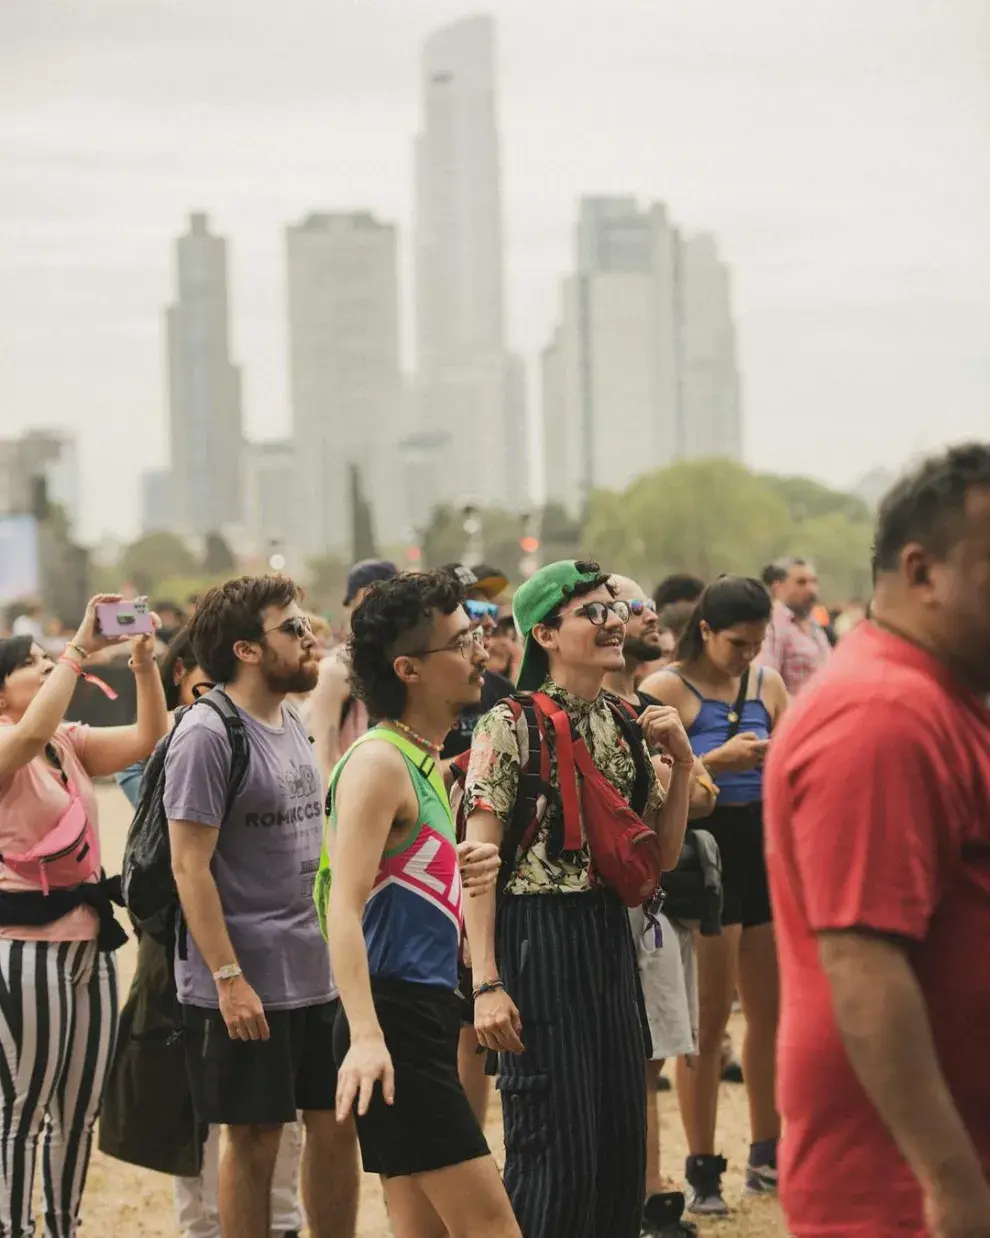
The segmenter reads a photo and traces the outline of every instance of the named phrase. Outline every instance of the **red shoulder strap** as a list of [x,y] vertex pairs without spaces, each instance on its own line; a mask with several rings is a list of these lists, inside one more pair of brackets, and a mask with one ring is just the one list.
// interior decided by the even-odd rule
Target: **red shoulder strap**
[[580,851],[582,844],[581,815],[578,793],[575,749],[570,720],[565,710],[544,694],[538,693],[533,696],[534,702],[545,716],[554,732],[558,779],[563,815],[563,848],[567,851]]

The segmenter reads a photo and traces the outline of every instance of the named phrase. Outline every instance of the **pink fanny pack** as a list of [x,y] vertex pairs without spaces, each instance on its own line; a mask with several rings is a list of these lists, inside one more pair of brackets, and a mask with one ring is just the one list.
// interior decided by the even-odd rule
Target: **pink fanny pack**
[[82,801],[73,790],[69,790],[72,797],[70,805],[53,830],[27,852],[18,855],[7,853],[1,857],[4,865],[22,879],[40,886],[46,896],[52,888],[63,889],[77,887],[100,873],[97,838]]

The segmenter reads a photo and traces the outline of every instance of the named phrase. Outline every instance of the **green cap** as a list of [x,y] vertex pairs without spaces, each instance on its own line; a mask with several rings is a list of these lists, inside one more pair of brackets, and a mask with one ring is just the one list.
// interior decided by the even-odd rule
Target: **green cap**
[[603,574],[596,564],[592,570],[579,570],[593,565],[566,560],[548,565],[539,570],[516,591],[513,600],[513,614],[516,625],[524,641],[524,654],[517,678],[517,688],[521,691],[535,691],[540,688],[548,673],[548,661],[546,653],[532,636],[533,628],[542,622],[555,610],[570,598],[576,585],[595,581]]

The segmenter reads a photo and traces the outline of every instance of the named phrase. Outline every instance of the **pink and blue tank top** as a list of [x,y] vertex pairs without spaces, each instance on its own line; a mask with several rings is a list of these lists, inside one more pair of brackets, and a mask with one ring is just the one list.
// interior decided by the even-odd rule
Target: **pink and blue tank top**
[[[363,927],[371,978],[398,979],[456,990],[458,980],[457,967],[463,920],[463,898],[453,819],[444,783],[434,760],[402,736],[385,727],[376,727],[354,743],[338,764],[331,776],[331,826],[335,825],[332,796],[343,767],[358,744],[375,741],[390,743],[399,750],[405,761],[418,800],[418,822],[410,837],[397,847],[384,850],[363,915]],[[325,911],[331,891],[331,868],[325,844],[316,883],[317,907],[325,934]]]

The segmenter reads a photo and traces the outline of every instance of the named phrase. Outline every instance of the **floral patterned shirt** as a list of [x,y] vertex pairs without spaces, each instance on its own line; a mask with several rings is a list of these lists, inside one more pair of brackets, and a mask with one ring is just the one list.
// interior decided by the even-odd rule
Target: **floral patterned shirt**
[[[520,739],[515,719],[506,703],[500,703],[482,718],[475,729],[465,790],[467,812],[482,810],[491,812],[506,826],[514,808],[520,774]],[[598,768],[626,800],[632,795],[637,769],[631,750],[603,693],[593,702],[575,697],[548,679],[540,690],[565,708],[578,735],[584,740]],[[519,861],[505,891],[511,894],[579,893],[591,889],[590,855],[586,840],[579,852],[562,852],[557,859],[550,858],[549,845],[552,829],[562,813],[559,792],[550,795],[532,843]],[[650,782],[646,812],[655,811],[663,801],[663,792],[644,745]],[[551,785],[556,791],[558,774],[552,732],[548,738]],[[525,735],[525,720],[519,721]]]

